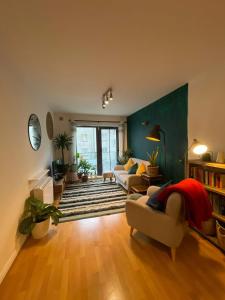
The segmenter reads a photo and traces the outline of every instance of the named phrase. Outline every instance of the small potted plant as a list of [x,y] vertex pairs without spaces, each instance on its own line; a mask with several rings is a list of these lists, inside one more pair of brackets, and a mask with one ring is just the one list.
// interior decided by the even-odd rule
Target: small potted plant
[[148,175],[153,176],[153,177],[158,175],[159,173],[159,166],[157,164],[157,160],[159,152],[159,148],[155,149],[157,150],[153,150],[151,154],[147,153],[148,157],[149,164],[147,168],[147,171]]
[[88,177],[89,173],[92,168],[92,165],[85,159],[81,159],[79,163],[78,170],[80,172],[77,172],[82,174],[81,180],[82,179],[83,182],[87,182],[88,181]]
[[30,197],[26,199],[25,203],[24,212],[21,218],[18,229],[20,233],[26,235],[31,233],[34,239],[39,239],[43,237],[47,234],[49,229],[50,219],[54,220],[53,221],[53,224],[56,225],[59,223],[59,219],[62,215],[62,213],[53,205],[47,204],[33,197]]

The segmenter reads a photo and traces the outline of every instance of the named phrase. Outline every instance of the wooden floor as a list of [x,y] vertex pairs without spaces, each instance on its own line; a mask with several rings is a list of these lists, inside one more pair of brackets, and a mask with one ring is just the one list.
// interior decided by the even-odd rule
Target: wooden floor
[[193,300],[204,299],[225,299],[225,256],[207,242],[201,239],[194,233],[187,236],[177,252],[176,262],[172,263],[167,247],[149,239],[140,233],[136,232],[133,238],[129,238],[129,231],[124,214],[113,215],[61,224],[56,229],[52,229],[49,236],[40,241],[28,240],[16,260],[0,287],[0,300],[52,300],[80,300],[85,299],[118,300],[165,299],[182,300],[189,299]]

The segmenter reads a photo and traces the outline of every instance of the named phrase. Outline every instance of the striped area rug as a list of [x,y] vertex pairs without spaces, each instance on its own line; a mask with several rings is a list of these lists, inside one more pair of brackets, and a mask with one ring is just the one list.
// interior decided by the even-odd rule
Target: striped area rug
[[58,207],[63,214],[63,217],[60,218],[60,223],[70,221],[100,216],[113,214],[123,212],[125,211],[125,202],[127,198],[126,192],[119,186],[114,182],[105,182],[101,179],[97,179],[95,180],[90,180],[86,183],[72,184],[66,187],[61,199]]

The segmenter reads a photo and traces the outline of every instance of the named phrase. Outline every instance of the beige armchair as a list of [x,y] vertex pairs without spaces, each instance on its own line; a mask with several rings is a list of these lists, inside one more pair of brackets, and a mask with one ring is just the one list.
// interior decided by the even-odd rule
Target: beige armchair
[[185,230],[185,222],[183,210],[183,203],[181,195],[178,193],[172,193],[168,198],[165,212],[158,211],[151,208],[146,203],[150,195],[160,188],[152,185],[147,191],[147,195],[141,197],[135,201],[131,200],[127,200],[126,205],[126,215],[129,226],[131,226],[130,234],[132,235],[134,228],[142,232],[152,238],[166,245],[171,248],[171,252],[172,260],[175,260],[176,249],[181,243],[184,236]]

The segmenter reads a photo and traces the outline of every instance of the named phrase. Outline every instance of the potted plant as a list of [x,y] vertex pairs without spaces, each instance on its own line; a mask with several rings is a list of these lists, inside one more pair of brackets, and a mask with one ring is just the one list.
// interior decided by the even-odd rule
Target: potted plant
[[25,203],[24,212],[21,218],[18,229],[21,234],[32,234],[33,238],[38,239],[42,238],[43,237],[47,234],[49,229],[50,219],[54,220],[53,221],[53,224],[56,225],[59,223],[59,219],[62,215],[62,214],[55,206],[48,204],[44,203],[41,201],[33,197],[30,197],[26,199]]
[[87,182],[88,180],[88,175],[91,169],[92,169],[92,165],[85,159],[81,159],[79,163],[78,170],[78,175],[79,173],[83,175],[82,176],[81,178],[83,182]]
[[63,134],[59,134],[53,139],[53,143],[56,149],[61,150],[62,159],[62,163],[64,168],[64,172],[68,171],[67,170],[67,166],[66,168],[65,161],[64,151],[66,148],[67,152],[71,147],[73,143],[72,139],[74,138],[72,136],[68,136],[65,132]]
[[118,159],[118,163],[121,165],[123,165],[127,163],[130,157],[131,158],[133,155],[133,151],[130,149],[128,149],[124,151],[122,155],[122,157],[121,155]]
[[149,164],[147,168],[147,171],[148,175],[153,176],[153,177],[158,175],[159,173],[159,166],[157,164],[157,160],[159,152],[159,148],[155,149],[157,150],[153,150],[151,154],[147,153],[148,157]]

